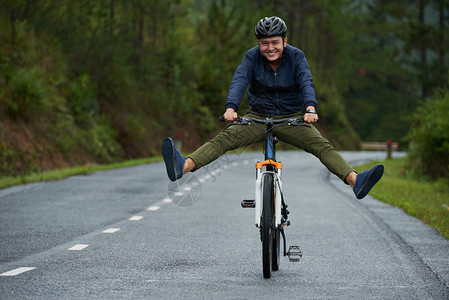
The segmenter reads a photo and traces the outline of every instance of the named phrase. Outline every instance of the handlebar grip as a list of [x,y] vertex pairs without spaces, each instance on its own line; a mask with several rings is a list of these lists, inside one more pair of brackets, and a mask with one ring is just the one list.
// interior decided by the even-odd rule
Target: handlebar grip
[[[220,116],[219,120],[220,122],[224,122],[226,121],[224,117],[225,116]],[[238,122],[242,122],[243,120],[243,118],[239,116],[238,116],[236,120]]]

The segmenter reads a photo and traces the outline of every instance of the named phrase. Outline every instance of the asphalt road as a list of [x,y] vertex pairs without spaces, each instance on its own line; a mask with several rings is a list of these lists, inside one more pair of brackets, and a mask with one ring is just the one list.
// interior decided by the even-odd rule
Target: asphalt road
[[[58,181],[26,185],[0,190],[0,299],[77,299],[81,298],[228,299],[270,299],[276,297],[296,298],[357,299],[375,298],[388,299],[449,299],[449,242],[428,226],[397,209],[369,197],[360,201],[355,198],[350,188],[328,172],[317,159],[303,152],[279,152],[278,157],[284,164],[284,193],[290,212],[291,225],[286,231],[287,245],[300,245],[304,254],[301,262],[293,263],[282,257],[280,268],[269,280],[262,277],[260,238],[254,220],[253,210],[240,208],[241,199],[253,199],[254,161],[262,158],[260,153],[228,154],[215,163],[187,176],[178,184],[169,184],[163,163],[158,163],[73,177]],[[382,152],[346,152],[343,157],[353,163],[386,157]]]

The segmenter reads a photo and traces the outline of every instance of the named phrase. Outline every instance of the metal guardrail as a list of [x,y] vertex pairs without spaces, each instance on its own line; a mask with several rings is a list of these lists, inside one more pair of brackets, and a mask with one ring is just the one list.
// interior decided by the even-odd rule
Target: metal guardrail
[[397,151],[399,148],[399,144],[396,142],[362,142],[361,146],[363,150],[388,150],[389,145],[393,151]]
[[362,142],[361,146],[363,150],[382,150],[387,152],[387,159],[391,159],[392,155],[392,151],[396,151],[400,148],[397,142],[393,142],[389,140],[390,141],[384,142]]

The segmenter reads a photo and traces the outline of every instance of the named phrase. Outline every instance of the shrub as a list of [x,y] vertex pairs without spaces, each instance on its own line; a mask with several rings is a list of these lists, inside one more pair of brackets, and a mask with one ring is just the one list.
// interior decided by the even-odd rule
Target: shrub
[[409,164],[417,174],[435,179],[442,178],[449,178],[449,118],[446,117],[449,110],[449,90],[445,92],[429,100],[418,108],[413,115],[413,125],[408,137],[411,141],[410,152],[410,160]]
[[42,82],[39,78],[39,71],[36,69],[20,69],[14,73],[9,83],[9,95],[7,103],[6,112],[9,116],[15,119],[27,119],[36,114],[42,111],[42,109],[45,93],[45,88]]

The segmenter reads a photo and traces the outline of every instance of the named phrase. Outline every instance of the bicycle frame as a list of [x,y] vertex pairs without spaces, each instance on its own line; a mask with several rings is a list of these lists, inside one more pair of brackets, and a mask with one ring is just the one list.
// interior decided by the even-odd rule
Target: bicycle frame
[[[282,189],[282,163],[276,161],[276,152],[275,145],[277,141],[272,132],[275,127],[283,125],[304,126],[310,126],[303,123],[303,118],[297,118],[275,119],[271,118],[261,119],[238,117],[236,123],[229,124],[228,126],[237,125],[248,125],[253,122],[266,125],[266,137],[264,147],[265,161],[256,163],[255,200],[242,200],[242,207],[247,208],[255,208],[255,225],[259,228],[262,242],[262,259],[263,273],[265,278],[271,278],[271,272],[279,270],[280,244],[280,235],[282,235],[284,249],[283,256],[288,256],[290,261],[298,262],[302,254],[299,246],[290,246],[289,251],[286,250],[286,239],[284,231],[285,226],[289,226],[287,206],[284,201]],[[225,121],[222,116],[221,121]]]
[[[279,228],[282,223],[282,217],[281,213],[282,207],[282,163],[276,161],[275,138],[272,133],[272,129],[274,128],[274,124],[280,124],[284,123],[288,125],[299,126],[301,125],[310,126],[306,124],[303,124],[303,117],[295,118],[275,119],[271,118],[261,119],[238,117],[237,120],[238,123],[232,123],[227,126],[238,125],[248,125],[252,122],[267,125],[266,134],[267,134],[264,147],[265,153],[265,161],[256,163],[255,199],[255,225],[260,228],[260,219],[262,212],[262,198],[263,180],[265,176],[273,176],[273,179],[275,191],[275,228]],[[220,117],[220,121],[224,121],[224,117]],[[263,167],[267,167],[265,171],[261,171]]]

